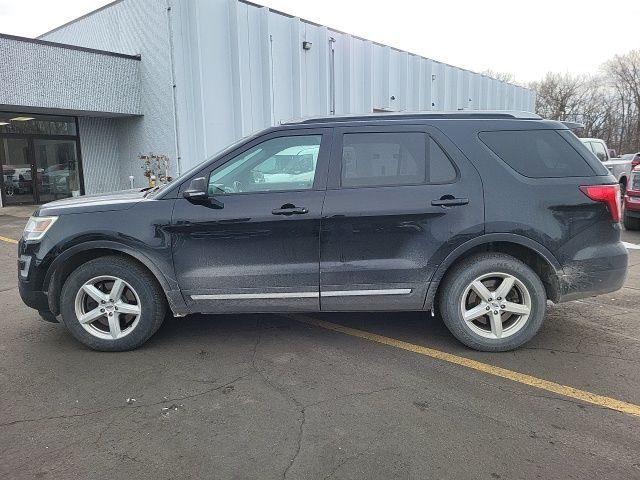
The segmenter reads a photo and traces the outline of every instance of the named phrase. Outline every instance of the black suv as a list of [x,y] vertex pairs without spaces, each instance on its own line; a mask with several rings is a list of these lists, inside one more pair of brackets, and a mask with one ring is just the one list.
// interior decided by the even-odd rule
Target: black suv
[[138,347],[156,332],[169,309],[175,317],[195,313],[392,310],[437,311],[451,332],[468,347],[491,352],[512,349],[531,339],[541,326],[548,300],[559,302],[619,290],[627,271],[627,252],[621,241],[618,183],[565,125],[525,113],[458,112],[317,118],[270,128],[239,142],[163,187],[56,201],[40,207],[30,219],[19,245],[19,286],[23,301],[49,320],[59,319],[79,341],[96,350],[125,350]]

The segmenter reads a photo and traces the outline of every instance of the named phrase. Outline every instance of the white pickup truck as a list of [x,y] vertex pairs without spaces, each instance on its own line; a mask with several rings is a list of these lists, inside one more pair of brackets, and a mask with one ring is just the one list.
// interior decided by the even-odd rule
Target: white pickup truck
[[610,152],[606,144],[603,140],[595,138],[580,138],[583,144],[596,155],[620,183],[621,196],[625,193],[632,169],[638,164],[639,154],[627,154],[620,157],[611,157]]

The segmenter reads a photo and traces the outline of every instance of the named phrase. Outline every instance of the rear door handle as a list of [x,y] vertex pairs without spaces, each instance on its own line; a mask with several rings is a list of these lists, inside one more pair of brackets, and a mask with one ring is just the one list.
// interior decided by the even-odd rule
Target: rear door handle
[[456,198],[447,196],[437,200],[432,200],[431,203],[432,206],[441,206],[445,207],[466,205],[470,202],[468,198]]
[[306,214],[310,211],[305,207],[288,207],[282,206],[284,207],[272,210],[272,215],[295,215]]

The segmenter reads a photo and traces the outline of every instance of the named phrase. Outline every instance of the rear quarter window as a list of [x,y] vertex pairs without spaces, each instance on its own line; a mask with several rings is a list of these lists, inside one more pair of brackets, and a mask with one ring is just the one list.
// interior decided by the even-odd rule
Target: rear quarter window
[[557,130],[525,130],[523,131],[501,131],[479,132],[479,138],[491,151],[517,172],[527,177],[534,178],[547,178],[591,176],[596,173],[587,162]]

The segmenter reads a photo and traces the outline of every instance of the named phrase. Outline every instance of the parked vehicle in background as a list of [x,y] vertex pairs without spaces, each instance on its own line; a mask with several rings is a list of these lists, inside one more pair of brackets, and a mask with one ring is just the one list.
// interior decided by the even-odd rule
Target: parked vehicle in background
[[632,169],[633,169],[639,165],[640,165],[640,152],[636,153],[634,153],[624,154],[620,156],[621,159],[629,161],[630,159]]
[[623,222],[626,229],[631,230],[640,230],[640,162],[634,168],[631,174],[629,184],[624,199],[624,207]]
[[620,185],[621,196],[626,190],[632,168],[632,163],[633,157],[629,158],[617,157],[611,157],[612,150],[608,148],[604,140],[595,138],[581,138],[582,143],[600,160],[617,180]]
[[358,311],[437,311],[455,338],[473,349],[504,352],[530,340],[542,325],[548,300],[559,302],[615,291],[623,285],[629,256],[621,240],[619,185],[608,171],[565,125],[527,113],[489,112],[433,113],[316,118],[272,127],[234,145],[162,188],[60,200],[41,206],[32,216],[19,243],[19,289],[22,299],[48,320],[60,319],[76,339],[96,350],[128,350],[142,345],[159,327],[168,308],[177,316],[195,313]]

